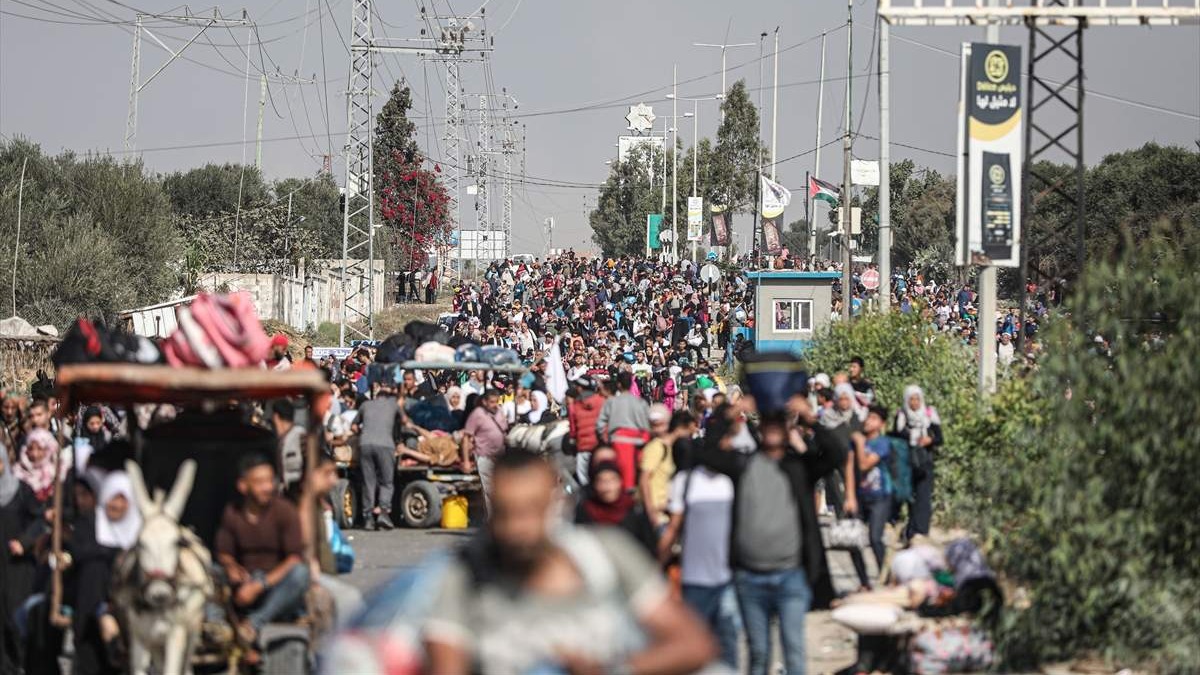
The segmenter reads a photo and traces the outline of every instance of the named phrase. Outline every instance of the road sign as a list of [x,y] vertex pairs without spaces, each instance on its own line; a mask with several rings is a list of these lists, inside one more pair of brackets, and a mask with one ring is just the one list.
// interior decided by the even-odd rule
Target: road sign
[[878,271],[874,269],[868,269],[862,274],[861,279],[863,286],[869,290],[875,290],[879,288],[880,284],[880,280]]
[[705,282],[710,284],[719,281],[721,277],[720,268],[713,264],[705,264],[700,271],[700,278]]

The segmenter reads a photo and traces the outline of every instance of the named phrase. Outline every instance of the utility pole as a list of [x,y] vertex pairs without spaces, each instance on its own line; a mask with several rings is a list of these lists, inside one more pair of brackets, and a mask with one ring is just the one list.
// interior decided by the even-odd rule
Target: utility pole
[[[693,43],[693,46],[701,47],[718,48],[721,50],[721,68],[722,78],[721,93],[726,94],[726,76],[727,72],[726,61],[726,53],[728,49],[733,48],[754,46],[754,43],[727,44],[729,29],[729,25],[727,25],[726,41],[720,44],[704,43]],[[724,112],[722,109],[721,114],[721,121],[724,122]]]
[[[181,15],[165,15],[138,13],[135,19],[134,41],[132,52],[132,71],[128,113],[124,141],[124,149],[128,152],[135,150],[138,119],[139,94],[146,87],[211,27],[254,26],[244,9],[240,20],[223,18],[215,8],[211,17],[203,17],[189,14]],[[147,19],[163,21],[183,25],[200,25],[199,30],[177,51],[170,48],[143,24]],[[140,64],[141,60],[140,47],[144,35],[148,36],[164,50],[171,54],[170,58],[142,83],[140,76]]]
[[512,203],[513,199],[512,158],[515,151],[515,142],[512,135],[511,125],[506,116],[503,126],[504,133],[502,143],[502,154],[504,165],[504,174],[502,180],[502,198],[501,229],[504,239],[502,255],[506,260],[511,258],[512,244]]
[[[490,216],[489,172],[488,163],[490,159],[489,155],[491,151],[490,144],[491,129],[489,115],[489,104],[486,95],[478,95],[479,115],[477,132],[478,136],[478,152],[475,157],[474,166],[476,177],[476,213],[477,229],[485,242],[484,248],[490,261],[496,259],[495,243],[492,239],[493,232]],[[476,239],[476,267],[478,271],[478,256],[479,239]]]
[[[982,394],[994,393],[996,386],[997,354],[995,320],[998,290],[997,285],[998,268],[989,262],[981,267],[979,278],[979,310],[977,316],[977,325],[979,352],[979,389]],[[985,41],[991,44],[999,43],[999,24],[994,17],[989,17],[985,31]],[[990,9],[998,6],[998,0],[988,0],[987,4]],[[1027,58],[1034,58],[1034,54],[1030,54]],[[1026,283],[1022,278],[1021,283]]]
[[274,73],[263,73],[260,77],[260,97],[258,111],[256,142],[255,167],[262,170],[262,148],[264,116],[268,93],[268,81],[272,79],[282,82],[294,84],[315,84],[315,79],[306,80],[295,76],[290,76],[278,72]]
[[672,263],[679,261],[679,240],[682,232],[677,219],[678,212],[677,177],[678,160],[677,153],[678,146],[677,83],[677,64],[673,64],[672,102],[672,122],[674,130],[672,134],[672,227],[673,231],[672,244]]
[[778,100],[779,72],[779,27],[777,26],[774,32],[774,63],[773,96],[772,126],[771,147],[770,151],[772,164],[771,175],[772,182],[776,179],[776,168],[778,163],[776,154],[777,140]]
[[261,170],[262,164],[262,141],[263,123],[267,93],[267,76],[265,73],[260,76],[260,96],[257,121],[256,140],[255,167]]
[[843,149],[843,176],[839,223],[843,248],[842,299],[842,317],[846,322],[851,319],[852,282],[851,275],[852,260],[851,241],[851,175],[850,170],[852,154],[852,86],[853,0],[848,0],[847,41],[847,56],[845,96],[845,123]]
[[17,268],[19,259],[20,247],[20,240],[23,210],[23,192],[28,156],[23,158],[21,173],[19,181],[18,198],[18,206],[16,224],[16,234],[14,246],[14,258],[12,280],[12,316],[17,317]]
[[[693,100],[694,111],[692,116],[694,125],[693,144],[693,165],[692,196],[697,198],[698,194],[698,104],[699,100]],[[692,243],[692,258],[693,262],[698,262],[698,252],[699,242],[694,240]]]
[[[820,72],[816,119],[816,137],[813,176],[819,176],[822,140],[822,119],[826,56],[826,33],[823,32],[821,36],[821,49]],[[816,254],[816,201],[812,198],[809,186],[805,185],[806,198],[810,204],[811,221],[809,225],[809,253],[815,260]]]
[[[374,339],[374,212],[372,158],[373,134],[372,100],[373,58],[372,53],[371,0],[354,0],[352,4],[350,51],[350,74],[347,90],[347,140],[345,148],[346,173],[343,194],[343,239],[341,269],[342,290],[339,341],[342,346],[348,345],[348,329],[363,338]],[[354,305],[354,299],[366,297],[366,309]],[[354,328],[353,319],[366,323],[366,330]]]
[[129,152],[135,150],[138,107],[138,95],[140,91],[140,46],[142,39],[142,25],[143,15],[139,13],[136,17],[135,22],[134,38],[132,50],[132,71],[127,120],[124,141],[124,151]]
[[[661,192],[662,194],[660,212],[665,219],[667,200],[667,173],[666,160],[667,154],[665,145],[668,134],[676,122],[672,119],[670,124],[667,123],[666,117],[664,114],[664,131],[663,135],[664,141],[664,146],[662,156],[662,181]],[[661,245],[661,239],[660,238],[660,252],[659,256],[661,261],[666,248]],[[661,232],[661,222],[660,224],[660,234]]]
[[758,80],[759,96],[758,100],[759,124],[757,139],[757,150],[758,160],[756,164],[755,185],[755,201],[752,211],[753,218],[751,251],[754,257],[757,258],[761,236],[761,177],[763,162],[763,121],[765,117],[763,103],[764,82],[763,75],[763,47],[768,33],[764,31],[760,34],[758,68]]
[[[476,208],[478,232],[487,239],[484,249],[489,260],[507,259],[511,256],[512,202],[512,157],[516,151],[516,144],[511,132],[511,123],[507,116],[509,101],[518,106],[517,100],[508,94],[506,89],[502,89],[502,94],[474,93],[478,101],[478,117],[477,122],[478,148],[468,161],[476,176]],[[502,205],[500,225],[497,229],[490,215],[490,187],[494,177],[494,155],[500,155],[503,162],[503,174],[500,178]],[[492,144],[496,132],[493,115],[493,99],[501,99],[500,148],[494,148]],[[499,242],[496,233],[502,233],[505,241]]]
[[877,17],[880,24],[879,39],[879,75],[880,143],[880,184],[878,189],[879,211],[878,245],[879,279],[879,309],[885,313],[890,310],[891,296],[891,270],[890,249],[892,244],[890,218],[890,67],[890,24],[886,21]]

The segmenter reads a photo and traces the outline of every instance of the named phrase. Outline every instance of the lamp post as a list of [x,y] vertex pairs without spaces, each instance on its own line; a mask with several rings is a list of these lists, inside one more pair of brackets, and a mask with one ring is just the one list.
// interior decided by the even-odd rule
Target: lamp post
[[[726,93],[726,75],[727,71],[726,62],[726,53],[729,48],[748,47],[754,46],[754,43],[748,43],[728,44],[723,42],[722,44],[702,43],[693,43],[693,46],[698,47],[718,48],[721,50],[722,94]],[[722,111],[722,122],[724,119],[724,115]],[[728,27],[727,31],[726,40],[728,37]]]
[[[720,93],[709,97],[680,97],[675,94],[668,94],[667,99],[674,101],[688,101],[693,102],[693,109],[692,113],[684,112],[683,118],[691,117],[693,121],[693,170],[692,197],[698,197],[698,102],[724,99],[724,94]],[[692,257],[695,262],[698,255],[698,241],[692,241]]]

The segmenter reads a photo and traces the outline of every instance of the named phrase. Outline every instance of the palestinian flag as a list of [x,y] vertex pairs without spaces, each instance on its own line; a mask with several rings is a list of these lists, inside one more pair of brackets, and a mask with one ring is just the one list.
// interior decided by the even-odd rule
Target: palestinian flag
[[835,185],[829,183],[818,179],[814,176],[809,176],[809,196],[813,199],[818,199],[826,201],[834,208],[838,207],[840,189]]

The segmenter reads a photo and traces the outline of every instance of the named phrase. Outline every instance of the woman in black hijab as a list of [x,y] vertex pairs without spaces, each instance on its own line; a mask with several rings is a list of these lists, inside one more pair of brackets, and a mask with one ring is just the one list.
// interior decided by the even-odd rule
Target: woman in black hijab
[[33,552],[35,541],[44,530],[43,505],[37,499],[32,489],[15,474],[6,449],[0,447],[0,613],[0,674],[17,673],[22,663],[22,646],[14,620],[15,613],[33,592],[35,571],[36,567]]

